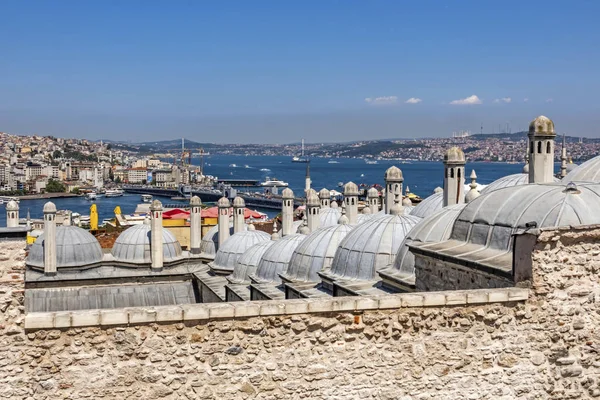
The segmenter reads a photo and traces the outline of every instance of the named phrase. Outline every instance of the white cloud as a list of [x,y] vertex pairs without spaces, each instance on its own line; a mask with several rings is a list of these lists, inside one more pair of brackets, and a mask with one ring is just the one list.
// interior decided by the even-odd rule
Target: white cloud
[[497,99],[496,100],[495,98],[494,103],[502,103],[500,102],[507,103],[511,103],[512,99],[509,97],[505,97]]
[[546,98],[546,103],[552,103],[553,102],[553,98],[548,98],[547,100]]
[[469,105],[482,104],[482,100],[476,95],[472,95],[468,97],[463,99],[454,100],[449,103],[452,105]]
[[412,97],[405,101],[405,103],[410,104],[416,104],[422,102],[422,99],[418,98],[416,98]]
[[395,96],[380,96],[382,97],[370,98],[365,98],[365,102],[375,105],[381,105],[396,104],[399,97]]
[[528,98],[524,98],[523,101],[523,102],[527,102],[530,100]]

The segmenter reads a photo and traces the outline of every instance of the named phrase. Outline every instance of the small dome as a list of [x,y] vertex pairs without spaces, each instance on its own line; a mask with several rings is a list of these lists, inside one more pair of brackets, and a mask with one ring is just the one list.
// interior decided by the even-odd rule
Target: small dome
[[316,207],[320,206],[320,202],[319,198],[316,194],[312,193],[310,193],[307,197],[307,205],[310,206],[314,206]]
[[310,195],[314,195],[318,197],[318,193],[313,188],[309,188],[307,192],[306,191],[305,195],[307,199]]
[[268,248],[272,246],[275,242],[271,240],[266,241],[254,245],[248,249],[239,257],[232,274],[227,277],[228,281],[235,284],[250,283],[249,276],[255,274],[257,268],[262,257]]
[[287,199],[294,199],[294,195],[293,191],[289,188],[286,187],[282,192],[282,198]]
[[336,201],[332,201],[330,207],[334,209],[338,209],[339,207],[338,203]]
[[18,211],[19,209],[19,205],[15,200],[10,200],[7,204],[6,206],[6,210],[9,211]]
[[443,191],[429,196],[422,201],[416,206],[411,211],[410,215],[415,216],[421,218],[425,218],[443,208]]
[[368,188],[367,195],[370,199],[371,198],[379,197],[379,193],[377,189],[373,187],[372,186],[369,190]]
[[523,167],[522,172],[523,174],[527,174],[528,176],[529,172],[529,164],[527,161]]
[[218,200],[217,205],[220,208],[228,208],[230,207],[230,203],[229,201],[226,197],[222,197]]
[[239,258],[250,248],[256,244],[270,240],[270,235],[261,231],[249,230],[233,234],[219,249],[216,254],[214,261],[210,264],[211,268],[218,269],[222,271],[228,271],[233,272],[235,266]]
[[551,136],[555,136],[556,134],[554,130],[554,124],[552,120],[542,115],[538,117],[531,122],[529,126],[529,134],[544,135]]
[[[103,253],[100,245],[94,236],[87,231],[78,227],[61,225],[56,227],[57,268],[83,267],[99,263],[103,260]],[[31,247],[25,264],[35,267],[44,268],[44,253],[45,233],[42,233]],[[53,203],[46,203],[45,209],[47,205]]]
[[439,193],[443,193],[443,188],[438,186],[438,187],[435,188],[433,192],[434,194]]
[[446,154],[444,156],[444,162],[447,163],[464,163],[465,161],[465,156],[463,151],[458,147],[451,147],[451,148],[447,150]]
[[345,184],[344,189],[344,195],[347,196],[358,196],[359,192],[358,187],[355,183],[351,182],[349,182]]
[[362,209],[361,214],[366,215],[372,214],[372,211],[370,207],[366,206]]
[[370,220],[356,226],[342,241],[336,252],[331,268],[331,274],[342,279],[358,280],[373,280],[376,276],[376,272],[392,263],[398,251],[400,245],[408,233],[419,221],[417,217],[401,215],[386,215]]
[[339,208],[325,208],[320,210],[319,216],[320,224],[319,226],[322,228],[325,227],[338,225],[338,221],[341,215],[341,212]]
[[318,272],[326,270],[330,268],[337,249],[340,243],[353,228],[351,225],[344,224],[324,228],[320,228],[308,235],[293,252],[288,268],[282,275],[288,280],[292,281],[315,282],[319,282]]
[[[152,262],[151,255],[151,227],[146,224],[139,224],[131,227],[122,232],[118,237],[115,242],[111,252],[116,262],[131,264],[149,264]],[[167,229],[162,229],[163,241],[163,262],[168,263],[183,259],[181,247],[174,235]]]
[[331,197],[331,193],[329,189],[324,188],[319,191],[318,195],[320,199],[330,199]]
[[201,204],[201,199],[197,196],[193,196],[190,200],[190,205],[193,206],[200,206]]
[[399,168],[395,166],[391,166],[391,167],[387,169],[385,173],[384,178],[386,182],[392,182],[397,181],[402,182],[403,180],[403,176],[402,172]]
[[283,237],[281,240],[274,241],[272,246],[267,249],[262,257],[255,274],[251,276],[251,280],[261,283],[281,283],[281,279],[278,274],[285,272],[294,251],[306,237],[306,235],[298,234],[294,234]]
[[[600,156],[597,156],[577,166],[571,168],[573,169],[561,180],[565,183],[574,182],[589,182],[600,183]],[[567,164],[567,169],[575,164]]]
[[163,207],[162,208],[162,203],[157,199],[156,199],[152,201],[150,208],[151,211],[161,211]]
[[245,203],[244,199],[238,196],[236,196],[233,201],[233,207],[245,207]]
[[[214,259],[219,248],[218,225],[215,225],[209,229],[202,239],[200,249],[200,257],[206,259]],[[234,234],[233,224],[231,223],[229,224],[230,230],[230,235]],[[248,230],[248,225],[244,223],[244,230]]]
[[55,204],[52,202],[47,202],[44,204],[43,211],[45,213],[56,213],[57,210]]
[[[294,220],[292,224],[292,232],[298,232],[303,223],[303,220],[301,219],[299,220]],[[279,234],[279,237],[281,237],[282,233],[282,229],[279,229],[277,233]]]
[[412,202],[409,197],[404,197],[402,201],[402,205],[406,207],[407,206],[412,206]]

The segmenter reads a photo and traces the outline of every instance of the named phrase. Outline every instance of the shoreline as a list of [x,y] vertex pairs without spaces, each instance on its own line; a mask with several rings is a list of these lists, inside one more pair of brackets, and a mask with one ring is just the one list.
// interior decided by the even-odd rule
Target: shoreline
[[71,193],[45,193],[41,194],[37,194],[18,196],[9,196],[11,197],[15,197],[19,199],[20,200],[34,200],[43,199],[64,198],[79,197],[79,195]]

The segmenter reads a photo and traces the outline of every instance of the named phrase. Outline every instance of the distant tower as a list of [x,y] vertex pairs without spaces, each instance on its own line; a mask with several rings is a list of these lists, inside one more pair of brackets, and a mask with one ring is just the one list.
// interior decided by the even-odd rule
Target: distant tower
[[566,141],[566,137],[564,133],[563,135],[563,139],[561,153],[561,160],[560,179],[564,178],[567,174],[567,158]]
[[56,230],[56,206],[51,202],[46,202],[43,208],[44,218],[44,239],[43,243],[44,259],[44,274],[48,276],[56,275],[57,269],[57,253]]
[[312,182],[310,176],[310,162],[307,162],[306,168],[305,183],[305,195],[307,195],[307,193],[311,188],[311,184]]
[[282,236],[286,236],[292,234],[293,226],[294,197],[294,194],[292,190],[288,188],[285,188],[282,193]]
[[201,199],[197,196],[193,196],[190,201],[190,253],[195,255],[196,254],[200,254],[201,238]]
[[394,205],[394,200],[397,196],[395,195],[402,196],[403,184],[403,175],[401,170],[394,165],[386,170],[385,175],[385,196],[386,200],[385,203],[385,213],[389,215],[391,207]]
[[476,175],[475,170],[472,170],[472,172],[470,176],[471,181],[470,185],[470,189],[467,193],[465,197],[465,202],[469,202],[480,196],[479,190],[478,192],[477,190]]
[[163,210],[162,203],[158,200],[154,200],[151,204],[150,210],[152,215],[151,220],[151,266],[152,270],[161,270],[163,266],[163,261],[164,257],[163,250]]
[[240,232],[244,231],[244,217],[245,203],[242,197],[236,196],[233,201],[233,222],[234,234]]
[[530,123],[528,136],[529,140],[530,165],[529,170],[529,183],[544,183],[553,182],[554,176],[554,156],[555,140],[556,134],[554,130],[554,123],[548,118],[544,116],[539,116]]
[[349,221],[349,224],[356,224],[358,221],[358,194],[359,196],[358,186],[352,182],[348,182],[344,187],[344,203],[346,207],[346,215]]
[[331,198],[331,194],[329,190],[325,188],[324,188],[319,191],[319,195],[321,206],[321,208],[325,208],[330,207]]
[[218,201],[217,206],[218,204],[218,234],[219,246],[222,246],[225,242],[230,236],[229,223],[229,212],[230,204],[229,200],[225,197],[221,197]]
[[16,227],[18,227],[19,223],[19,205],[16,201],[12,200],[11,200],[7,203],[6,207],[7,227],[11,228]]
[[464,198],[465,166],[466,162],[464,153],[459,147],[451,147],[446,153],[444,157],[444,174],[443,205],[444,207],[455,204],[464,203]]
[[307,222],[310,232],[313,232],[320,227],[320,204],[318,196],[314,193],[310,193],[307,199],[306,206]]
[[373,187],[367,191],[367,195],[368,205],[370,209],[372,214],[379,212],[379,194],[377,190]]

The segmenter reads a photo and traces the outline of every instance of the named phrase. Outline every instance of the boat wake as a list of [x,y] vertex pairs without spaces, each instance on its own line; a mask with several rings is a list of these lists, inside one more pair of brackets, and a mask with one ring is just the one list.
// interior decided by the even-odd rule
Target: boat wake
[[271,172],[271,170],[267,168],[261,168],[260,171],[263,172]]

